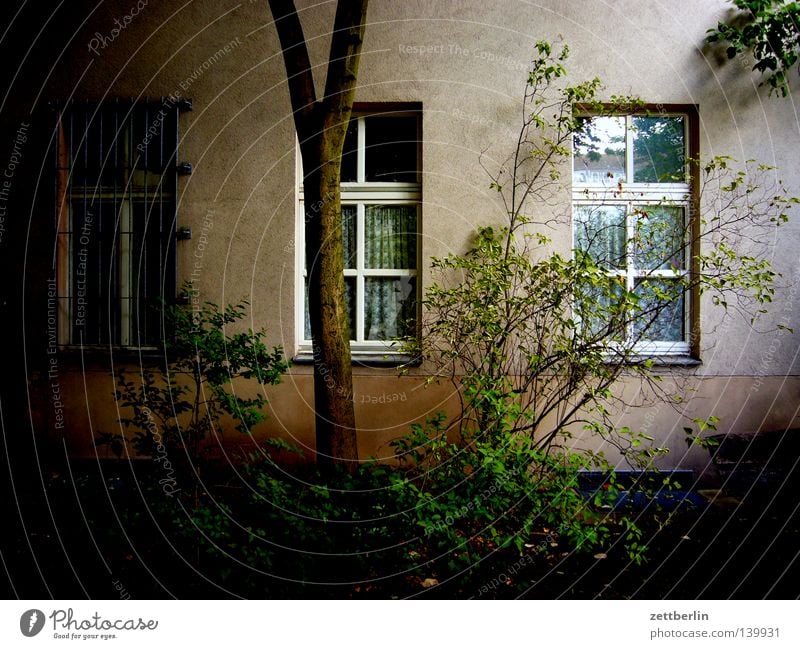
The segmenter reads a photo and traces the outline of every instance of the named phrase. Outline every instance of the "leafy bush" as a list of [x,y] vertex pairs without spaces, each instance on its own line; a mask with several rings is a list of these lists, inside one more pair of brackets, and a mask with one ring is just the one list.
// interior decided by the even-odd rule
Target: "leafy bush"
[[410,516],[422,536],[422,550],[428,558],[446,558],[447,570],[467,569],[494,552],[511,549],[518,553],[543,551],[549,549],[536,541],[547,538],[548,544],[563,541],[566,548],[591,549],[609,539],[610,532],[607,512],[596,512],[579,489],[579,472],[588,467],[587,457],[580,453],[549,454],[531,444],[508,428],[453,441],[448,440],[444,416],[439,415],[429,420],[426,426],[415,426],[412,434],[395,442],[398,454],[409,467],[404,476],[404,488],[411,498]]
[[248,434],[264,417],[263,409],[268,401],[261,391],[249,397],[238,393],[232,384],[235,379],[253,380],[259,385],[278,384],[288,367],[279,348],[269,349],[263,341],[264,333],[250,330],[231,332],[246,313],[247,301],[222,308],[207,302],[198,308],[190,305],[167,306],[164,310],[165,320],[164,358],[159,365],[142,367],[136,376],[123,370],[118,373],[115,399],[124,412],[119,421],[132,436],[102,434],[97,441],[102,444],[111,444],[119,453],[129,440],[137,455],[154,458],[173,469],[182,468],[184,473],[196,470],[203,459],[207,440],[223,433],[220,420],[226,415],[234,421],[236,430]]
[[[656,471],[655,459],[669,452],[645,432],[617,425],[615,417],[627,404],[620,398],[619,383],[624,379],[636,381],[648,399],[678,403],[682,395],[665,390],[655,359],[642,355],[642,345],[679,300],[708,292],[716,306],[740,311],[753,321],[773,298],[776,273],[747,243],[787,220],[786,210],[798,201],[770,178],[771,168],[750,162],[739,170],[730,158],[720,157],[703,164],[688,160],[699,177],[701,214],[676,233],[662,220],[647,217],[673,205],[668,198],[647,206],[625,244],[640,255],[659,253],[659,259],[681,258],[691,249],[694,272],[676,273],[669,283],[660,282],[658,270],[638,279],[635,290],[625,286],[589,244],[566,257],[553,251],[547,230],[555,226],[571,229],[573,215],[560,216],[552,211],[563,191],[561,173],[570,167],[570,140],[590,138],[583,114],[604,115],[642,111],[642,101],[627,96],[599,102],[600,84],[597,79],[565,87],[567,47],[555,54],[549,43],[539,42],[523,100],[523,121],[515,150],[489,178],[503,201],[505,224],[479,227],[467,252],[432,259],[433,279],[425,294],[422,336],[407,341],[406,350],[421,362],[433,381],[450,380],[461,400],[460,414],[450,425],[437,418],[397,445],[420,475],[410,488],[416,491],[418,524],[436,531],[434,542],[467,563],[476,558],[470,547],[476,537],[498,546],[524,548],[538,525],[555,531],[575,548],[592,548],[608,540],[612,523],[624,531],[622,541],[634,561],[641,561],[645,549],[636,520],[620,514],[610,518],[592,512],[577,488],[580,470],[591,469],[608,474],[612,494],[616,465],[607,460],[605,451],[612,448],[626,466],[641,472]],[[703,443],[697,435],[689,428],[690,442]],[[443,428],[452,429],[454,439],[448,442]],[[616,193],[610,190],[605,200],[614,203]],[[491,498],[480,496],[489,487]]]

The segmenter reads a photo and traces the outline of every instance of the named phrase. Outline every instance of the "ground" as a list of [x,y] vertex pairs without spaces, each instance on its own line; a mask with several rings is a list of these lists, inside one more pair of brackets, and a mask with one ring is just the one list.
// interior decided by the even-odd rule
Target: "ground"
[[241,566],[230,560],[216,561],[201,557],[195,546],[161,533],[163,526],[154,524],[160,515],[142,502],[142,484],[126,485],[124,479],[106,470],[101,481],[93,470],[72,466],[49,477],[46,503],[18,491],[16,502],[26,514],[24,531],[20,526],[6,531],[3,561],[10,580],[7,596],[26,598],[228,598],[232,597],[279,598],[423,598],[649,599],[797,598],[800,594],[800,507],[792,474],[777,481],[755,480],[751,485],[730,481],[727,489],[702,491],[702,504],[668,512],[646,509],[636,512],[649,546],[647,561],[637,566],[617,544],[596,552],[573,552],[552,537],[528,544],[521,554],[514,550],[494,551],[489,543],[484,558],[467,570],[423,569],[391,577],[392,567],[375,564],[372,579],[349,584],[346,570],[332,579],[341,585],[317,585],[264,577],[240,579]]

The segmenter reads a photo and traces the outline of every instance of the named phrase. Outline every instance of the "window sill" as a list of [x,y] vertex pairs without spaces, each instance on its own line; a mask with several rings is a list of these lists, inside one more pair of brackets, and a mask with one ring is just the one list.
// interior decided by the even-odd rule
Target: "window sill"
[[[419,365],[419,362],[410,355],[404,354],[374,351],[375,352],[356,351],[351,352],[351,362],[354,367],[363,367],[394,368],[406,365]],[[300,351],[291,359],[293,364],[298,365],[314,365],[314,354],[310,351]]]
[[[697,367],[703,364],[701,360],[687,354],[659,355],[655,354],[651,355],[644,355],[634,356],[626,364],[643,364],[648,361],[651,362],[654,368],[665,367]],[[609,359],[609,363],[613,362]]]
[[79,362],[82,358],[91,360],[115,358],[122,362],[156,362],[163,361],[165,353],[164,348],[155,346],[141,347],[124,347],[109,345],[66,345],[58,347],[58,352],[60,357],[69,361]]

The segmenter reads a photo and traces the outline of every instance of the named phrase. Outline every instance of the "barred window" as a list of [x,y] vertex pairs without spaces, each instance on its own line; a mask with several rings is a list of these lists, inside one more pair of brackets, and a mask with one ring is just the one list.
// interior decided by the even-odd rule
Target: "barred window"
[[160,305],[175,296],[175,235],[179,102],[169,99],[156,103],[140,103],[118,100],[100,103],[69,104],[58,113],[57,165],[58,283],[60,302],[60,343],[70,345],[97,345],[129,347],[150,347],[162,340]]

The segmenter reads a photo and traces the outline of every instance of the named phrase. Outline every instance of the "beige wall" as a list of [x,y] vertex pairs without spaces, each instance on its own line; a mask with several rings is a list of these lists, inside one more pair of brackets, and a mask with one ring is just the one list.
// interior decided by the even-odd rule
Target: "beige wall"
[[[547,0],[533,3],[511,0],[407,1],[371,0],[357,98],[369,102],[415,101],[423,103],[423,173],[422,259],[463,249],[474,226],[502,218],[502,211],[477,160],[483,151],[489,165],[511,151],[527,62],[537,39],[562,40],[570,45],[572,80],[600,75],[608,94],[635,94],[652,103],[689,103],[700,105],[702,155],[728,153],[740,159],[755,157],[782,168],[790,191],[800,195],[800,180],[795,161],[800,135],[793,101],[771,98],[744,69],[744,59],[726,63],[701,49],[704,33],[724,14],[725,2],[682,0],[674,2]],[[87,48],[96,32],[107,37],[136,1],[105,2],[82,26],[78,2],[66,27],[72,37],[63,55],[55,44],[41,65],[56,65],[43,84],[34,88],[19,80],[19,97],[46,99],[164,96],[178,91],[193,100],[195,110],[182,116],[181,159],[194,163],[194,174],[180,182],[179,225],[192,226],[196,238],[178,244],[179,278],[186,279],[199,262],[202,298],[221,303],[247,298],[252,304],[252,326],[268,328],[270,343],[295,351],[295,141],[282,60],[265,1],[199,0],[190,3],[150,1],[120,34],[95,53]],[[697,388],[688,406],[690,416],[721,416],[721,430],[763,429],[796,424],[800,368],[797,334],[758,334],[736,318],[725,322],[703,302],[703,364],[689,373]],[[363,456],[385,454],[387,439],[450,401],[449,388],[422,388],[420,378],[397,378],[392,370],[356,370],[356,394]],[[115,416],[107,361],[100,358],[84,376],[61,366],[72,453],[91,456],[88,430],[112,429]],[[281,387],[268,392],[275,410],[261,434],[282,432],[311,445],[310,367],[295,367]],[[800,274],[797,252],[799,217],[766,247],[786,285],[760,329],[769,330],[778,322],[800,329],[795,283]],[[334,4],[303,0],[299,4],[318,84],[322,88]],[[704,461],[696,454],[684,459],[678,417],[665,407],[629,413],[624,420],[646,424],[658,438],[675,442],[676,453],[669,461],[698,466]],[[213,221],[204,250],[197,247],[204,218]],[[402,404],[371,403],[372,397],[403,394]],[[557,246],[569,246],[569,229],[552,233]],[[46,428],[48,399],[38,418]],[[228,44],[228,52],[211,59]]]

